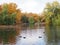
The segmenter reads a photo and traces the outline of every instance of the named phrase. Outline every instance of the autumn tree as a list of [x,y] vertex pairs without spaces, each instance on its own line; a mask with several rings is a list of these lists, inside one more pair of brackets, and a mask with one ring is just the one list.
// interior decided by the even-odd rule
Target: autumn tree
[[5,3],[1,5],[0,6],[0,24],[10,25],[13,24],[20,23],[21,17],[21,10],[19,9],[17,9],[17,5],[14,3],[8,3],[10,4]]
[[[56,21],[60,19],[59,17],[60,13],[60,6],[59,2],[55,1],[52,3],[47,3],[46,7],[44,11],[45,11],[46,18],[46,22],[50,22],[49,23],[49,24],[56,25],[60,25],[60,22],[59,24],[60,21],[58,21]],[[50,21],[48,21],[48,20],[49,20]]]
[[15,3],[9,3],[8,6],[8,13],[12,13],[16,12],[17,8],[16,10],[17,6]]
[[24,23],[29,23],[28,20],[28,19],[24,14],[21,19],[21,22]]
[[21,10],[17,9],[16,12],[16,22],[17,24],[21,23],[21,21],[22,15]]

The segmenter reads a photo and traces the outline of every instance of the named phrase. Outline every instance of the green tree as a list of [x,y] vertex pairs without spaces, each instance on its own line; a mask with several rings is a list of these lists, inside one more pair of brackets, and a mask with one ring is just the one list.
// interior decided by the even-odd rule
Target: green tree
[[[47,13],[45,13],[46,17],[46,22],[49,22],[49,24],[52,24],[57,25],[58,22],[56,22],[57,18],[59,19],[58,14],[60,14],[60,6],[59,2],[55,1],[52,3],[47,3],[46,8],[43,10]],[[49,20],[50,21],[48,21],[48,20]]]
[[16,20],[15,16],[16,18],[16,14],[14,13],[11,14],[6,16],[4,20],[4,24],[9,25],[11,25],[15,24]]
[[24,23],[28,23],[28,19],[24,14],[21,19],[21,22]]
[[33,28],[35,22],[34,17],[30,16],[32,17],[29,17],[29,24],[30,28]]
[[16,13],[13,13],[9,14],[8,12],[8,8],[7,10],[8,6],[9,5],[5,4],[3,5],[2,6],[2,10],[0,14],[0,24],[7,25],[11,25],[15,24]]

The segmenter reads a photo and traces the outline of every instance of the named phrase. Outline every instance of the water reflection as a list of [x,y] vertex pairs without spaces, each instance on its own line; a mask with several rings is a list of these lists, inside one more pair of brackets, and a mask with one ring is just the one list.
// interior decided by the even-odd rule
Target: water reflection
[[60,26],[47,26],[46,29],[47,41],[48,45],[60,45]]
[[0,44],[2,45],[11,43],[15,43],[16,42],[15,38],[16,40],[16,30],[12,28],[0,28]]
[[45,38],[46,38],[45,34],[42,32],[46,32],[45,31],[44,27],[33,26],[32,28],[28,26],[24,29],[22,28],[24,27],[20,28],[24,30],[21,31],[19,37],[21,38],[17,38],[20,40],[17,40],[16,45],[46,45],[47,42]]
[[44,27],[33,25],[33,27],[30,27],[26,25],[20,25],[22,26],[17,26],[14,28],[0,28],[0,45],[46,45],[47,44],[46,37],[45,33],[42,32],[46,32],[45,31]]
[[[58,35],[59,33],[57,33],[57,32],[59,32],[59,29],[57,28],[57,29],[54,29],[55,27],[53,28],[53,27],[47,27],[47,29],[45,30],[45,27],[43,26],[34,25],[31,27],[27,25],[16,26],[15,28],[0,28],[0,45],[5,45],[6,44],[6,45],[47,45],[50,44],[51,45],[52,43],[51,42],[53,42],[53,45],[55,44],[58,44],[56,42],[53,42],[53,41],[55,41],[55,36],[56,36],[56,38],[58,38],[60,35]],[[54,30],[58,30],[57,32],[56,31],[54,32]],[[50,41],[53,40],[53,41]],[[56,32],[56,34],[55,33]],[[57,34],[57,36],[56,35]],[[54,29],[54,30],[53,29]],[[58,39],[57,39],[58,40]]]

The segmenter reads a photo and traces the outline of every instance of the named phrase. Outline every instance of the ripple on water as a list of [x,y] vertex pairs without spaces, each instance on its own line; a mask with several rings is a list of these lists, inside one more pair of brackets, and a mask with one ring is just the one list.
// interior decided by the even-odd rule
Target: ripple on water
[[38,29],[34,30],[36,29],[28,30],[21,30],[23,31],[19,34],[22,36],[21,40],[17,41],[16,45],[46,45],[46,42],[44,37],[45,35],[46,34],[42,32],[44,32],[44,29],[40,28],[42,29]]

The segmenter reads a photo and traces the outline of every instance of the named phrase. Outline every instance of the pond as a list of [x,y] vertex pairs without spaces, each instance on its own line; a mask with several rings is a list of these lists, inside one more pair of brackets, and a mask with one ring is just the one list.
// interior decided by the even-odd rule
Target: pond
[[41,26],[31,26],[33,27],[25,26],[20,26],[16,28],[0,28],[0,45],[60,45],[60,28],[58,27],[51,27],[47,26],[49,27]]

